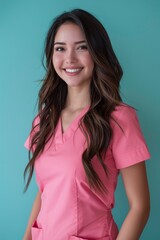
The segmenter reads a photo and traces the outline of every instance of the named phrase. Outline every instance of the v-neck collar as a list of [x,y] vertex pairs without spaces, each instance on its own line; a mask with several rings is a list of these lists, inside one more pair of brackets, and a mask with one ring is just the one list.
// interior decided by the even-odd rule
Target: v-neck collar
[[57,133],[58,136],[56,136],[56,138],[58,137],[61,142],[62,143],[64,143],[75,131],[78,127],[78,125],[79,121],[88,110],[90,106],[91,105],[88,105],[84,108],[83,108],[76,118],[72,121],[63,134],[62,127],[62,120],[61,116],[59,117]]

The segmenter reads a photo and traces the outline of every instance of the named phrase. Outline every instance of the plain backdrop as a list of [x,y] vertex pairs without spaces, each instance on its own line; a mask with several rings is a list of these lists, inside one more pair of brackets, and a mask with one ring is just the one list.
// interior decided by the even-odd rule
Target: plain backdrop
[[[90,12],[96,16],[103,24],[107,30],[111,39],[113,47],[124,71],[124,75],[121,84],[121,93],[124,101],[138,109],[138,115],[141,126],[151,154],[151,160],[146,162],[148,176],[151,196],[151,211],[150,218],[142,235],[141,240],[160,240],[160,166],[159,162],[160,110],[160,0],[136,0],[132,1],[124,0],[101,0],[97,1],[85,0],[60,0],[56,1],[52,0],[20,0],[4,1],[0,0],[0,111],[0,196],[0,239],[5,240],[21,240],[27,223],[33,201],[37,192],[37,188],[34,177],[26,194],[23,194],[24,185],[23,178],[23,172],[28,160],[28,155],[27,151],[23,146],[26,138],[30,131],[32,119],[36,113],[36,105],[37,95],[40,85],[39,80],[43,78],[44,72],[41,62],[44,44],[44,40],[48,29],[54,17],[66,10],[70,10],[74,8],[81,8]],[[116,192],[116,203],[113,212],[116,222],[120,228],[128,209],[128,205],[121,177],[119,177],[119,183]]]

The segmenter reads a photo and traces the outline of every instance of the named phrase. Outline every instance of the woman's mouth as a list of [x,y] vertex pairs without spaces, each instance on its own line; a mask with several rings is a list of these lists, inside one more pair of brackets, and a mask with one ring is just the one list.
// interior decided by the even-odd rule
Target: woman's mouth
[[70,69],[72,68],[67,68],[64,70],[68,73],[76,73],[81,71],[82,69],[83,68],[78,68],[72,69],[74,68]]
[[80,67],[82,68],[64,68],[65,73],[69,76],[75,76],[79,74],[82,70],[84,68]]

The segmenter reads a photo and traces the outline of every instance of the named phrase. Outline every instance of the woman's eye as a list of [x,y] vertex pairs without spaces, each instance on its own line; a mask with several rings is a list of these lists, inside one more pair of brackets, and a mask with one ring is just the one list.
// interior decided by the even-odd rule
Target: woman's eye
[[88,49],[86,45],[81,45],[83,46],[79,46],[78,49],[83,50],[87,50]]
[[56,46],[55,51],[64,51],[64,48],[62,47],[57,47]]

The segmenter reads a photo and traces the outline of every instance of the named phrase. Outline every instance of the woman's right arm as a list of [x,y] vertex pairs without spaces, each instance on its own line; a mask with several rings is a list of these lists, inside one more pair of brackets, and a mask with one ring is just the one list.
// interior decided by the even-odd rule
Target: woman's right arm
[[41,194],[42,193],[38,192],[34,202],[33,205],[31,213],[29,218],[27,227],[24,235],[23,240],[32,240],[31,233],[31,228],[34,222],[37,217],[38,214],[40,210],[41,204]]

